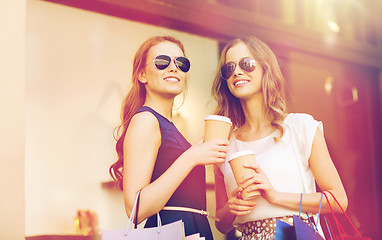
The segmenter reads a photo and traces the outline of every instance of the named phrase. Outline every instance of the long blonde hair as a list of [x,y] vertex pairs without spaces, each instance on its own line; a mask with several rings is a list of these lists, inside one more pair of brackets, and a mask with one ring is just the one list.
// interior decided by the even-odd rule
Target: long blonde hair
[[279,137],[275,138],[276,142],[283,136],[284,132],[282,124],[287,114],[287,108],[284,96],[284,78],[282,74],[277,60],[273,52],[266,44],[255,37],[251,36],[246,36],[248,37],[239,38],[232,40],[225,46],[221,54],[219,65],[219,70],[215,77],[212,88],[212,96],[217,102],[217,107],[215,111],[215,114],[226,116],[231,118],[234,127],[241,127],[245,122],[245,116],[239,99],[234,96],[230,91],[225,80],[221,76],[220,71],[221,67],[226,63],[226,55],[228,50],[239,43],[244,43],[248,48],[256,61],[256,66],[263,68],[262,89],[264,101],[264,110],[266,117],[270,120],[272,125],[280,132]]
[[177,45],[182,51],[184,55],[185,51],[183,44],[178,40],[173,37],[169,36],[155,36],[146,40],[140,47],[137,51],[135,55],[133,64],[132,81],[132,86],[124,100],[122,105],[121,118],[121,124],[116,128],[114,133],[114,137],[117,141],[116,145],[116,149],[118,156],[118,160],[114,163],[113,163],[109,169],[109,172],[113,179],[117,182],[120,189],[123,190],[123,174],[122,176],[124,158],[123,145],[127,129],[130,123],[131,119],[139,108],[142,107],[145,102],[146,98],[146,92],[145,85],[139,81],[138,77],[140,73],[144,71],[146,64],[148,51],[154,46],[162,42],[171,42]]

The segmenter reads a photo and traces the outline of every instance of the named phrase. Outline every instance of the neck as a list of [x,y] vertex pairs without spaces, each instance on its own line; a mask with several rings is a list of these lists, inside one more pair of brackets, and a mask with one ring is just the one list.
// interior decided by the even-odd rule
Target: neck
[[154,98],[147,95],[146,98],[144,105],[149,107],[151,108],[166,118],[171,121],[172,119],[172,111],[174,102],[174,98]]
[[262,94],[259,94],[249,99],[241,100],[241,103],[245,117],[245,121],[244,125],[239,128],[244,128],[251,131],[258,131],[262,129],[267,128],[271,125],[269,120],[266,115],[264,110],[265,108]]

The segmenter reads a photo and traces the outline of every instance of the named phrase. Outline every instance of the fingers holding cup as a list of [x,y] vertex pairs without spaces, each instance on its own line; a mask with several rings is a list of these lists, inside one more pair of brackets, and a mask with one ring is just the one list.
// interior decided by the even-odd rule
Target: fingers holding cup
[[[255,158],[255,153],[249,150],[246,150],[244,151],[237,152],[229,156],[228,161],[231,167],[236,181],[239,186],[242,182],[243,177],[247,176],[252,175],[256,172],[253,168],[246,167],[243,165],[251,163],[255,164],[256,159]],[[242,198],[245,200],[251,199],[262,194],[257,190],[255,191],[247,191],[243,190],[241,194]]]

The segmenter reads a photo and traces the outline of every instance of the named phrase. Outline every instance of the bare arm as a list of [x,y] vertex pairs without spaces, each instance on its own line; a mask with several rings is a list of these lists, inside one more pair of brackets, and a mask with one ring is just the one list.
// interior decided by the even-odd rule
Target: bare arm
[[[322,191],[327,191],[329,190],[334,194],[344,210],[346,210],[348,203],[346,193],[343,187],[341,180],[329,154],[325,140],[322,132],[318,127],[314,137],[311,154],[309,160],[309,164],[318,185]],[[262,190],[262,196],[271,203],[292,209],[298,211],[300,206],[300,194],[296,193],[285,193],[276,191],[271,185],[268,179],[258,166],[253,167],[258,173],[252,179],[250,177],[243,180],[243,189],[250,185],[249,190],[251,191],[258,189]],[[307,212],[317,212],[318,210],[321,197],[321,193],[311,193],[309,194],[304,194],[303,197],[302,211]],[[331,196],[328,196],[333,210],[337,212],[341,211]],[[322,207],[322,212],[326,213],[331,211],[324,197]],[[259,184],[251,185],[254,181]]]
[[161,134],[158,121],[155,116],[148,112],[142,112],[134,116],[131,121],[125,137],[124,148],[124,161],[123,178],[125,206],[127,214],[130,215],[137,192],[141,190],[140,206],[138,216],[138,222],[142,221],[148,217],[160,211],[184,179],[194,167],[200,164],[205,164],[218,163],[224,161],[227,146],[227,142],[223,140],[209,142],[204,144],[200,143],[192,147],[181,155],[158,179],[151,183],[150,182],[161,140]]
[[228,232],[233,228],[232,224],[235,218],[235,216],[231,214],[228,208],[228,198],[226,192],[223,176],[221,172],[216,165],[214,168],[215,183],[215,187],[216,209],[216,216],[221,220],[215,222],[215,225],[218,230],[224,234]]

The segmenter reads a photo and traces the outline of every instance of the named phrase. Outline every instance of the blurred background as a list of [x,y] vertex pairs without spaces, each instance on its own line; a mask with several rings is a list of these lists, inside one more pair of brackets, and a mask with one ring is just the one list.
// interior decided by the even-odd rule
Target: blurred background
[[[113,131],[118,124],[122,100],[129,89],[133,55],[142,42],[152,35],[171,35],[180,39],[184,44],[192,65],[189,77],[189,86],[184,105],[175,112],[176,124],[192,144],[203,136],[204,117],[212,112],[216,104],[210,101],[210,91],[221,49],[228,40],[240,36],[253,34],[268,44],[276,54],[287,82],[287,96],[291,112],[305,112],[322,121],[328,146],[335,164],[340,174],[349,197],[348,214],[363,235],[382,240],[381,226],[382,174],[382,126],[382,2],[378,0],[197,0],[190,1],[162,0],[2,0],[0,4],[0,106],[1,112],[0,139],[0,194],[0,239],[23,239],[35,236],[73,236],[81,233],[78,228],[78,216],[85,211],[94,213],[96,232],[107,229],[125,228],[128,220],[124,210],[122,193],[115,188],[108,173],[108,168],[116,159]],[[215,209],[212,171],[208,167],[208,210],[213,213]],[[234,232],[228,237],[213,228],[215,239],[235,239]]]

